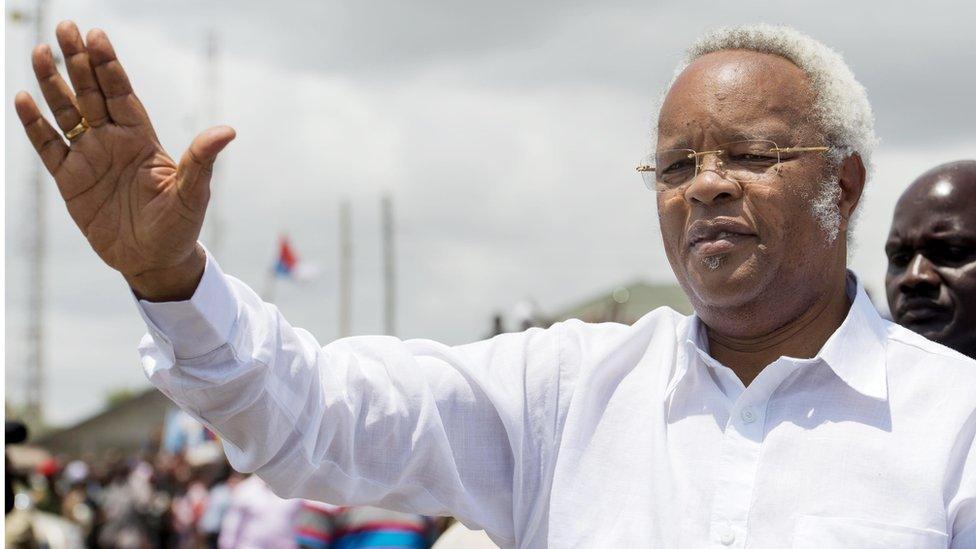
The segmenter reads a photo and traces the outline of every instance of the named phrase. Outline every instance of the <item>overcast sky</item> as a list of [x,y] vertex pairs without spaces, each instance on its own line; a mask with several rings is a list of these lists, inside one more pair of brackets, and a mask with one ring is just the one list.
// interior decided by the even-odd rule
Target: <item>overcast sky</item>
[[[853,266],[876,296],[883,296],[884,259],[882,245],[896,197],[915,176],[938,163],[976,156],[974,7],[971,3],[917,2],[597,2],[324,2],[52,0],[48,12],[51,34],[58,19],[73,18],[84,30],[97,25],[108,33],[167,150],[177,159],[197,131],[220,121],[235,127],[239,136],[219,159],[212,208],[223,222],[225,236],[216,254],[224,269],[260,290],[274,255],[277,234],[288,232],[300,257],[321,267],[321,276],[306,286],[278,284],[276,302],[292,323],[309,329],[323,344],[337,335],[337,210],[343,197],[351,201],[355,249],[354,333],[382,331],[379,197],[392,192],[396,212],[400,335],[461,343],[484,336],[494,311],[510,312],[519,301],[532,298],[545,310],[555,310],[637,279],[674,281],[659,240],[653,194],[645,190],[632,167],[645,150],[654,101],[686,46],[705,30],[721,25],[759,21],[790,24],[840,50],[870,94],[882,143],[875,157],[877,171],[867,190]],[[99,409],[110,389],[147,387],[134,347],[144,329],[120,277],[100,264],[70,220],[48,178],[46,320],[47,416],[54,422],[72,422]],[[33,85],[28,63],[32,37],[30,25],[8,24],[5,40],[6,175],[6,375],[8,399],[20,402],[24,383],[26,264],[24,243],[34,215],[26,209],[33,155],[12,110],[12,95]],[[216,113],[207,112],[206,36],[214,28],[220,40]],[[6,8],[30,8],[31,2],[11,0]]]

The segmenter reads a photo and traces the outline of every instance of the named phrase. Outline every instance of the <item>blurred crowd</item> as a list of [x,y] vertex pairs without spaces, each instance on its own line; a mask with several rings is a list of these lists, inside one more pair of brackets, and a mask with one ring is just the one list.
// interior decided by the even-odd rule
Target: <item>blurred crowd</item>
[[222,459],[194,465],[184,454],[161,450],[128,457],[112,452],[101,458],[76,459],[65,462],[51,457],[27,470],[19,470],[8,462],[8,476],[14,486],[13,508],[6,517],[6,548],[51,547],[98,547],[128,549],[234,547],[344,549],[375,547],[429,548],[446,527],[448,521],[371,508],[334,506],[305,500],[279,498],[256,476],[237,473]]

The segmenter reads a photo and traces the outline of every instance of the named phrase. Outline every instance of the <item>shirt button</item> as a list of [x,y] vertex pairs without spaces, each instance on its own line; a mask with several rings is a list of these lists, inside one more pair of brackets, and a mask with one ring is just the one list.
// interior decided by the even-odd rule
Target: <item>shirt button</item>
[[741,417],[743,421],[748,424],[754,422],[756,419],[756,415],[751,408],[746,408],[741,411]]
[[727,546],[732,544],[735,540],[735,533],[729,526],[720,534],[720,541],[722,544]]

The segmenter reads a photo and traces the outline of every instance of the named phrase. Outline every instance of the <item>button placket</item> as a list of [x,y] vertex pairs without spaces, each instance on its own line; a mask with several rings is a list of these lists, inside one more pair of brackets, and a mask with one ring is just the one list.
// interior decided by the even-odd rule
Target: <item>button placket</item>
[[740,546],[744,543],[746,523],[751,505],[754,481],[761,449],[761,437],[757,439],[744,432],[738,413],[730,416],[725,432],[725,439],[722,445],[722,454],[716,477],[716,484],[711,517],[711,538],[718,547],[727,547]]
[[716,547],[741,547],[745,544],[748,517],[752,502],[761,449],[765,436],[765,419],[769,399],[777,387],[795,369],[792,363],[779,361],[766,368],[742,393],[732,407],[725,433],[711,516],[711,538]]

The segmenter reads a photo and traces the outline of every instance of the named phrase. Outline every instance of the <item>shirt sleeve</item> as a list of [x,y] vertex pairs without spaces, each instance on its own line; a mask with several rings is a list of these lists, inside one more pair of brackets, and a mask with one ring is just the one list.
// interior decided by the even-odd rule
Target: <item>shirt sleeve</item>
[[384,335],[344,338],[322,347],[309,332],[290,326],[273,305],[264,302],[245,284],[223,273],[210,255],[198,290],[189,301],[164,303],[138,302],[149,332],[139,345],[146,376],[158,389],[221,436],[229,462],[239,471],[256,472],[281,496],[306,498],[342,505],[369,505],[425,515],[453,515],[472,528],[483,528],[498,541],[512,543],[516,534],[544,515],[559,419],[560,383],[569,388],[569,378],[561,369],[558,327],[502,335],[486,341],[454,347],[427,340],[402,340]]

